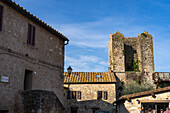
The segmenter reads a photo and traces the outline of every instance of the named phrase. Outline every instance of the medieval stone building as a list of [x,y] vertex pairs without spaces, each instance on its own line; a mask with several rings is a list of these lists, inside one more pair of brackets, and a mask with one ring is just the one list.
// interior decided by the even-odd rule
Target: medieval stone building
[[64,87],[66,88],[67,102],[67,111],[70,113],[93,113],[98,110],[107,112],[108,113],[112,113],[115,111],[115,107],[111,104],[116,100],[116,79],[113,73],[101,72],[74,72],[69,75],[67,74],[69,73],[65,73],[64,82]]
[[21,7],[10,0],[0,0],[0,113],[62,113],[66,112],[71,113],[94,113],[97,111],[102,111],[106,113],[115,113],[116,108],[112,103],[116,101],[117,105],[117,112],[124,112],[123,109],[128,113],[135,106],[137,111],[140,112],[139,109],[142,109],[142,105],[146,108],[145,102],[150,99],[153,103],[156,98],[160,102],[165,102],[166,108],[169,104],[169,94],[170,88],[168,87],[140,93],[119,97],[119,93],[118,89],[122,82],[139,81],[143,82],[147,81],[155,83],[161,87],[169,86],[170,78],[170,73],[158,73],[154,72],[154,65],[153,42],[152,36],[146,32],[138,35],[138,37],[124,37],[122,33],[117,32],[113,34],[110,34],[109,43],[109,72],[74,72],[69,75],[65,73],[63,78],[64,68],[64,49],[69,40],[63,35],[36,17],[31,14]]
[[[152,36],[147,32],[142,33],[137,36],[139,37],[126,37],[122,34],[117,31],[116,33],[110,34],[108,47],[109,55],[108,54],[109,60],[109,68],[108,72],[99,72],[101,73],[93,72],[74,72],[69,75],[65,73],[64,81],[65,91],[65,95],[67,95],[67,99],[68,109],[69,113],[79,113],[84,112],[89,113],[93,113],[96,111],[104,111],[108,113],[118,112],[119,113],[128,112],[126,113],[132,112],[128,109],[132,109],[133,105],[132,104],[130,108],[130,103],[123,103],[121,95],[121,90],[118,90],[122,87],[122,82],[126,83],[127,82],[135,82],[139,81],[143,83],[146,82],[160,84],[161,87],[169,86],[170,77],[170,73],[162,73],[154,72],[154,62],[153,45],[153,41]],[[150,92],[142,92],[143,95],[138,94],[134,94],[134,98],[139,97],[137,95],[143,96],[148,95],[148,96],[152,94],[152,92],[157,93],[161,96],[163,91],[170,91],[165,89],[158,90],[154,90]],[[161,104],[158,102],[167,102],[163,105],[169,106],[169,102],[167,99],[170,93],[166,93],[164,97],[165,97],[163,101],[159,101],[163,98],[158,98],[157,104]],[[98,98],[106,94],[107,94],[107,99],[98,100]],[[116,99],[117,107],[109,105],[114,101],[115,101]],[[150,97],[143,97],[146,99],[150,99]],[[135,110],[141,111],[137,107]],[[114,80],[111,82],[106,80]],[[148,109],[146,107],[141,110]],[[139,104],[139,105],[141,109],[141,104]],[[157,109],[158,112],[161,109]],[[136,100],[134,105],[136,105]]]
[[151,81],[152,79],[152,74],[154,71],[154,61],[153,46],[153,42],[152,35],[151,35],[147,32],[145,32],[141,34],[138,35],[138,37],[123,37],[125,36],[117,31],[116,33],[112,34],[110,34],[109,41],[109,45],[108,49],[109,53],[108,58],[109,56],[109,66],[114,73],[115,71],[116,76],[121,80],[126,82],[132,79],[133,80],[142,80],[140,79]]
[[152,83],[150,84],[156,83],[156,88],[162,87],[163,88],[153,90],[136,93],[128,95],[124,95],[119,98],[121,91],[117,90],[116,93],[118,94],[117,99],[118,100],[113,103],[117,106],[116,109],[116,113],[148,113],[149,110],[155,110],[159,113],[161,109],[164,110],[168,107],[170,108],[170,87],[168,87],[170,83],[170,73],[160,72],[155,72],[154,69],[154,61],[153,46],[153,42],[152,35],[151,35],[147,32],[138,35],[138,37],[124,37],[122,33],[117,32],[115,33],[110,35],[109,42],[109,66],[113,72],[114,72],[117,79],[117,85],[118,89],[120,85],[120,81],[126,82],[139,81],[143,82]]
[[148,111],[156,110],[156,113],[161,113],[161,110],[165,111],[168,108],[170,108],[170,85],[169,87],[159,88],[161,89],[156,89],[148,91],[132,94],[129,95],[125,95],[121,97],[115,102],[113,102],[117,104],[117,112],[115,113],[148,113]]
[[63,35],[39,19],[31,14],[21,7],[10,0],[0,0],[0,112],[3,113],[63,113],[66,106],[64,94],[63,82],[64,62],[64,50],[65,46],[68,42],[68,39]]

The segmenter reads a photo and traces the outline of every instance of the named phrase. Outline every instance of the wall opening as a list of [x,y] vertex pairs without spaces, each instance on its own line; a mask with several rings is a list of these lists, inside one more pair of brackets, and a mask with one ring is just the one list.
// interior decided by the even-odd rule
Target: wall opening
[[102,91],[98,91],[97,94],[97,100],[101,100],[102,98]]
[[163,112],[164,110],[165,112],[167,107],[168,109],[169,103],[142,103],[143,111],[143,113],[148,113],[148,110],[153,111],[151,110],[155,110],[158,112],[156,113],[160,113],[162,108]]
[[71,113],[78,113],[77,110],[78,112],[78,108],[71,108]]
[[0,110],[0,113],[9,113],[9,110]]
[[98,108],[92,108],[92,113],[94,113],[100,109]]
[[25,71],[24,84],[24,90],[28,90],[32,89],[32,83],[33,75],[33,71],[29,70],[26,69]]
[[133,62],[136,60],[138,59],[135,59],[136,50],[133,49],[132,46],[131,46],[124,44],[124,49],[125,63],[125,71],[133,71]]

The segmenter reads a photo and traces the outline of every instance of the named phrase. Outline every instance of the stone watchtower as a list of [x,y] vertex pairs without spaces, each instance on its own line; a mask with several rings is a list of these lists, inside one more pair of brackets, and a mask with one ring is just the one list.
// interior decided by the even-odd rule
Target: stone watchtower
[[[112,34],[110,34],[108,47],[109,53],[109,66],[112,71],[118,73],[125,73],[126,76],[128,72],[136,72],[140,73],[140,75],[145,78],[146,77],[148,77],[145,79],[151,80],[151,76],[154,71],[154,63],[153,44],[153,40],[152,35],[151,35],[147,32],[145,32],[141,34],[138,35],[138,37],[123,37],[125,36],[121,33],[117,31],[116,33]],[[148,75],[146,76],[144,77],[144,75]]]

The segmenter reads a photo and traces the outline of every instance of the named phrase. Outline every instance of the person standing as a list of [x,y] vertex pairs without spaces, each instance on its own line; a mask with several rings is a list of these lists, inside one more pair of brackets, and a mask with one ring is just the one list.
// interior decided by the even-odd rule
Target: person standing
[[151,108],[148,108],[148,113],[151,113],[152,109],[151,111]]
[[165,113],[170,113],[169,108],[167,106],[166,111],[163,112]]
[[158,112],[154,109],[154,111],[153,109],[151,113],[156,113]]
[[160,109],[160,113],[164,113],[163,109]]

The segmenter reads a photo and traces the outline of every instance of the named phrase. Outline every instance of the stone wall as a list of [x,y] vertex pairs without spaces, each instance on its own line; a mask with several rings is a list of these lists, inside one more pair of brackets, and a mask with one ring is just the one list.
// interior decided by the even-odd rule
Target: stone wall
[[[68,99],[68,105],[71,105],[68,107],[68,111],[70,111],[71,108],[75,108],[78,107],[79,112],[77,113],[82,113],[83,110],[85,112],[84,108],[86,105],[86,107],[89,111],[86,113],[91,113],[91,109],[94,108],[99,108],[101,110],[106,110],[111,112],[108,113],[113,113],[110,111],[114,110],[115,109],[112,104],[116,99],[116,89],[115,89],[116,87],[114,83],[110,84],[65,84],[65,87],[69,87],[70,91],[81,91],[81,97],[80,101],[78,98],[77,100],[73,99]],[[97,100],[97,91],[107,91],[108,93],[108,98],[107,100],[101,99],[103,100]]]
[[[24,89],[24,83],[25,69],[33,71],[32,84],[32,90],[44,90],[53,91],[57,96],[60,100],[63,105],[65,105],[64,96],[63,97],[64,91],[63,85],[64,59],[64,41],[44,29],[37,24],[33,22],[12,8],[0,1],[0,5],[4,6],[2,31],[0,33],[0,79],[2,76],[9,77],[8,83],[0,82],[0,92],[1,90],[0,99],[0,106],[0,110],[6,109],[11,113],[18,113],[13,110],[21,110],[17,108],[22,108],[21,101],[21,96],[19,95],[19,91]],[[30,23],[36,27],[35,40],[35,45],[34,47],[27,45],[27,39],[28,23]]]
[[65,112],[64,108],[61,103],[57,96],[56,96],[54,92],[41,90],[25,90],[27,91],[22,91],[23,100],[24,108],[24,112],[22,113],[63,113]]
[[[138,37],[124,37],[123,34],[122,34],[117,31],[116,33],[112,34],[110,34],[109,43],[109,66],[113,72],[124,73],[126,74],[119,74],[125,76],[128,71],[134,71],[134,67],[133,61],[134,62],[136,62],[136,64],[138,67],[141,73],[141,78],[145,79],[146,80],[151,81],[152,75],[153,72],[154,74],[154,61],[153,46],[153,42],[152,35],[151,35],[147,32],[145,32],[141,34],[138,35]],[[133,76],[131,77],[128,78],[133,78]],[[133,74],[133,75],[136,73],[134,72]],[[126,80],[127,79],[122,79],[124,80]],[[129,72],[128,75],[129,77]],[[119,78],[119,76],[117,77]],[[145,76],[146,75],[148,76]],[[121,79],[123,78],[120,78]]]
[[[64,67],[64,41],[59,38],[48,31],[41,27],[37,24],[33,22],[29,19],[18,12],[12,8],[0,1],[0,4],[4,6],[3,13],[3,23],[2,30],[0,33],[0,46],[6,47],[21,53],[26,54],[27,54],[32,57],[37,58],[42,60],[59,66]],[[27,44],[28,24],[29,23],[35,26],[36,27],[35,36],[35,45],[34,47],[27,45]]]
[[125,83],[131,81],[137,81],[142,80],[142,76],[145,75],[141,72],[135,72],[131,71],[133,72],[116,72],[115,74],[118,78],[119,80],[125,82]]
[[124,37],[124,41],[123,39],[124,45],[124,50],[125,64],[125,71],[133,71],[133,62],[138,60],[137,51],[137,46],[136,41],[137,43],[137,38],[135,37]]
[[3,87],[0,87],[1,93],[1,98],[2,96],[4,101],[0,101],[0,109],[7,109],[13,111],[13,106],[15,106],[15,103],[20,102],[18,101],[20,100],[15,98],[20,98],[19,93],[20,90],[23,90],[24,86],[24,81],[25,69],[31,70],[34,72],[36,72],[37,73],[33,75],[32,82],[32,90],[43,90],[54,91],[55,93],[62,103],[64,106],[64,99],[65,97],[63,95],[63,85],[62,70],[58,68],[48,65],[36,62],[24,57],[17,56],[17,55],[0,50],[0,60],[2,65],[0,65],[0,76],[5,76],[9,77],[9,82],[7,83],[0,82],[0,85]]
[[70,108],[70,112],[72,108],[73,109],[77,109],[77,113],[94,113],[93,109],[94,110],[99,111],[105,111],[109,113],[116,113],[116,107],[112,105],[113,104],[107,102],[103,100],[93,100],[81,101],[71,100],[69,103],[71,107]]
[[122,34],[118,32],[114,33],[116,34],[110,35],[109,42],[109,66],[111,69],[112,70],[115,72],[123,72],[125,71],[125,67],[124,64],[125,66],[124,62],[125,64],[124,59],[124,47],[123,38],[124,38],[123,34]]
[[154,69],[154,61],[153,46],[153,40],[152,35],[151,35],[146,32],[143,32],[145,33],[141,33],[144,35],[139,34],[138,37],[138,53],[137,51],[138,55],[139,63],[139,67],[142,72],[150,74],[145,78],[149,81],[153,80],[152,79],[152,74],[153,74],[155,70]]
[[169,101],[170,99],[170,92],[163,92],[165,93],[155,94],[155,99],[154,97],[150,95],[151,96],[145,96],[132,99],[130,100],[132,101],[126,101],[128,100],[122,101],[121,101],[117,104],[117,108],[118,112],[116,113],[141,113],[142,107],[142,103],[146,102],[145,103],[148,101],[148,103],[152,101],[152,102],[154,101],[155,103],[159,103],[159,99],[160,101],[164,101],[169,102],[169,107],[170,109],[170,101]]

